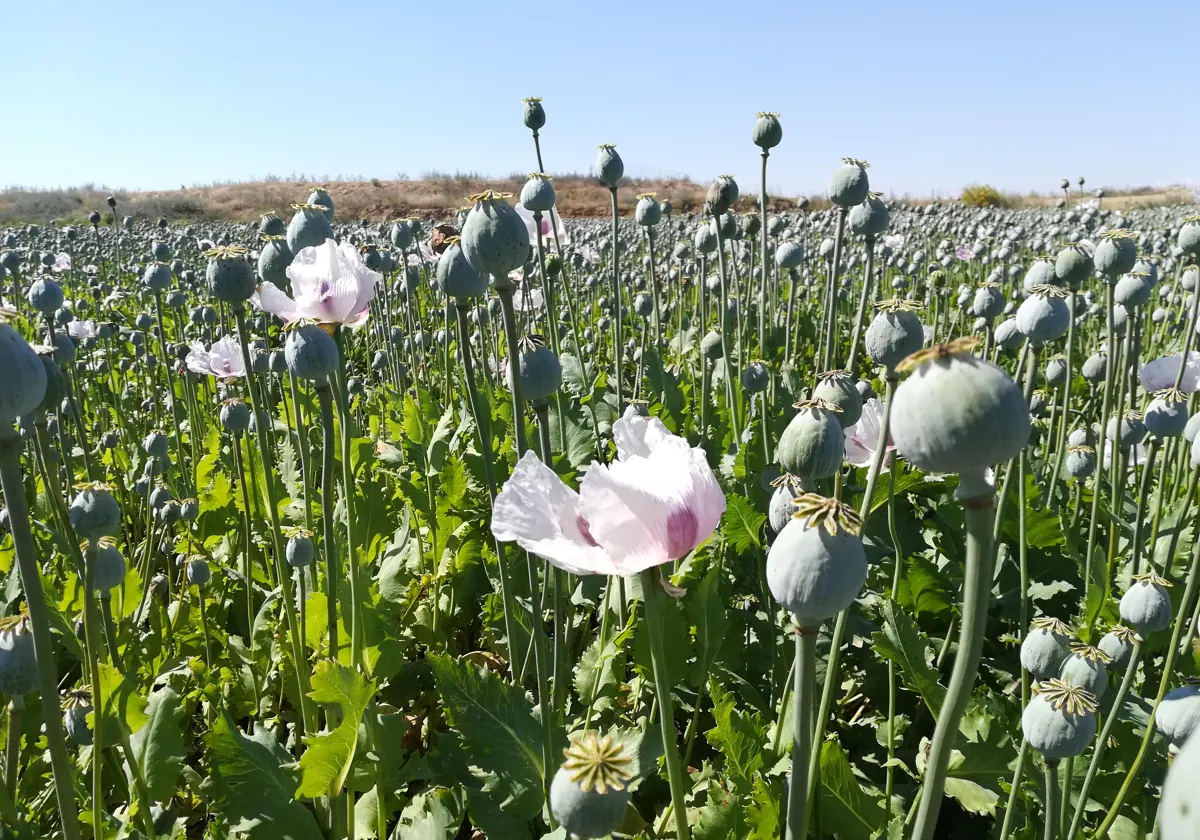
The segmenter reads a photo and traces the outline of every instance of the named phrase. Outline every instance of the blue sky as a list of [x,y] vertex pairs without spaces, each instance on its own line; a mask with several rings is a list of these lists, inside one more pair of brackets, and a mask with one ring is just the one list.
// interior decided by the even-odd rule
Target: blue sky
[[392,2],[355,0],[171,3],[42,0],[6,3],[0,73],[5,128],[0,132],[0,185],[68,186],[84,183],[151,189],[279,175],[394,177],[434,170],[505,174],[536,169],[530,137],[520,120],[523,96],[542,95],[549,118],[542,135],[546,166],[551,172],[589,169],[599,142],[616,142],[630,176],[685,175],[702,181],[733,172],[748,192],[757,184],[759,160],[749,132],[757,110],[780,111],[785,140],[770,157],[769,185],[778,194],[820,192],[842,155],[870,160],[873,188],[898,194],[956,194],[966,183],[985,182],[1006,190],[1054,190],[1060,178],[1084,175],[1091,186],[1200,182],[1199,68],[1192,34],[1200,29],[1200,4],[1171,0],[1138,4],[1047,0],[822,3],[677,0]]

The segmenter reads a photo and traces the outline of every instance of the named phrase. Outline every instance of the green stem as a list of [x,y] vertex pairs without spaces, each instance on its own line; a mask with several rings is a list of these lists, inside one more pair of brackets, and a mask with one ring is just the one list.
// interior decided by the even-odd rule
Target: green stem
[[[927,763],[921,801],[912,836],[913,840],[931,840],[941,806],[953,741],[969,701],[980,663],[985,634],[987,613],[990,601],[994,555],[991,535],[994,495],[990,488],[984,494],[962,498],[966,523],[967,541],[958,650],[946,695],[938,719]],[[959,495],[971,492],[965,481],[960,484]],[[976,489],[983,482],[980,476],[969,483]]]
[[1058,768],[1058,760],[1044,760],[1045,791],[1044,814],[1045,819],[1044,832],[1044,840],[1054,840],[1058,835],[1058,820],[1056,814],[1059,799]]
[[786,840],[801,840],[806,836],[807,808],[808,766],[806,760],[811,748],[811,714],[815,684],[816,655],[815,650],[817,627],[798,627],[795,633],[796,665],[794,676],[793,731],[793,753],[792,771],[790,775],[787,807]]
[[336,547],[334,484],[335,437],[332,389],[327,379],[316,384],[322,427],[321,503],[322,507],[323,547],[326,563],[326,582],[328,651],[331,660],[337,661],[339,644],[337,621],[338,590],[342,579],[339,554]]
[[687,778],[679,758],[674,716],[674,707],[667,665],[667,658],[658,608],[658,593],[657,568],[640,572],[640,576],[651,648],[653,678],[656,692],[672,806],[676,827],[676,840],[691,840],[685,802]]

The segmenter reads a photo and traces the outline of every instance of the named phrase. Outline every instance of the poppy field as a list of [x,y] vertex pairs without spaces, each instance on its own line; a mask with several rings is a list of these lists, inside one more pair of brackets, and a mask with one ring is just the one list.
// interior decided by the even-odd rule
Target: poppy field
[[746,121],[762,171],[718,178],[692,213],[645,193],[624,213],[625,166],[616,145],[599,146],[592,173],[611,193],[611,216],[564,220],[544,163],[580,153],[555,147],[542,100],[530,98],[506,130],[527,134],[529,177],[518,195],[479,192],[451,219],[342,219],[335,183],[298,196],[288,212],[241,222],[175,222],[126,215],[115,197],[80,222],[0,229],[0,838],[279,840],[737,839],[1188,838],[1200,836],[1200,537],[1199,217],[1191,205],[1113,210],[1080,179],[1063,181],[1057,206],[1014,209],[886,200],[887,175],[852,157],[829,163],[828,209],[775,205],[766,188],[772,158],[789,153],[778,114]]

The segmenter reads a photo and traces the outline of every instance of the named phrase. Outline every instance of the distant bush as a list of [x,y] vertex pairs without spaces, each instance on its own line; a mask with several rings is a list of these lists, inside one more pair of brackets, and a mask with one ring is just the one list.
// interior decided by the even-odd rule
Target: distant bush
[[1010,206],[1008,198],[994,188],[988,185],[969,185],[963,189],[960,199],[963,204],[974,207],[999,207],[1006,208]]

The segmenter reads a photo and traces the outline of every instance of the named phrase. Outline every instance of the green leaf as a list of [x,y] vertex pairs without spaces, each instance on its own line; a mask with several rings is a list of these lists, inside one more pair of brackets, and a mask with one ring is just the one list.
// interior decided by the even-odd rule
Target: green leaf
[[464,817],[464,799],[462,791],[441,787],[437,787],[416,795],[404,809],[392,836],[396,840],[451,840],[457,835]]
[[910,606],[916,616],[941,614],[949,610],[954,599],[945,584],[945,577],[931,561],[920,555],[912,555],[906,559],[906,572],[900,588],[900,599],[906,606]]
[[496,673],[444,654],[432,654],[428,660],[449,721],[471,747],[471,763],[495,778],[489,781],[488,790],[508,813],[528,820],[541,811],[543,764],[541,754],[542,734],[540,725],[533,716],[531,705],[521,690],[507,683]]
[[336,797],[341,793],[351,769],[357,747],[359,730],[363,714],[374,694],[375,684],[366,681],[356,670],[335,662],[324,660],[318,663],[311,680],[312,690],[309,696],[321,704],[339,706],[341,710],[341,722],[331,731],[322,733],[307,739],[307,747],[299,763],[303,778],[295,795],[316,798],[323,796]]
[[409,550],[417,551],[415,542],[410,541],[410,517],[408,508],[405,508],[400,527],[395,532],[391,540],[383,552],[376,580],[378,584],[380,598],[388,603],[399,604],[404,602],[412,577],[408,569]]
[[599,633],[582,655],[575,671],[574,684],[578,696],[585,707],[591,704],[594,712],[600,712],[612,707],[624,678],[625,666],[625,645],[634,632],[631,626],[612,636],[602,645]]
[[741,496],[731,494],[728,498],[728,505],[722,520],[723,531],[730,546],[738,553],[745,553],[750,549],[761,550],[763,546],[761,535],[762,527],[766,520],[766,515],[755,510],[749,500]]
[[445,462],[449,449],[449,443],[455,431],[454,422],[456,413],[454,407],[449,407],[442,414],[437,425],[434,430],[427,449],[427,463],[432,474],[438,474]]
[[747,809],[746,825],[750,832],[747,840],[777,840],[780,834],[781,801],[775,791],[760,777],[755,780],[752,795],[752,800]]
[[[137,672],[123,673],[109,663],[100,662],[98,666],[99,684],[101,699],[99,706],[103,711],[103,718],[105,730],[116,727],[123,727],[129,732],[136,732],[142,728],[148,720],[145,712],[146,700],[137,693]],[[94,723],[94,712],[91,716]]]
[[832,740],[822,744],[821,759],[821,787],[823,828],[828,832],[835,834],[842,840],[869,840],[884,824],[885,812],[881,804],[864,790],[855,777],[847,755],[838,741]]
[[698,819],[692,831],[693,840],[740,840],[743,836],[743,809],[738,796],[724,789],[716,781],[709,781],[706,804],[700,809]]
[[725,774],[744,792],[749,792],[756,774],[764,765],[765,730],[757,716],[746,715],[736,710],[734,696],[715,680],[710,680],[709,686],[714,706],[712,713],[717,726],[705,733],[706,738],[711,745],[720,751],[725,759]]
[[872,634],[873,649],[881,658],[895,662],[899,666],[902,682],[911,689],[918,692],[929,709],[937,717],[947,690],[939,683],[939,674],[933,666],[933,654],[927,639],[907,614],[892,601],[885,601],[881,610],[883,630]]
[[213,805],[214,814],[230,822],[234,831],[245,833],[250,840],[324,840],[312,813],[292,796],[296,786],[296,777],[282,768],[293,759],[276,741],[273,732],[261,727],[251,737],[241,733],[226,716],[220,716],[205,739],[211,761],[210,774],[200,789]]
[[151,798],[160,803],[170,800],[175,794],[175,784],[187,753],[180,726],[179,695],[169,687],[163,687],[152,694],[147,705],[147,723],[131,737],[130,742],[137,762],[146,780]]
[[688,617],[694,628],[697,654],[691,681],[693,685],[702,685],[707,678],[712,664],[716,659],[731,623],[726,612],[726,602],[719,592],[720,572],[715,566],[705,576],[697,587],[688,596]]
[[571,400],[564,400],[563,410],[560,415],[556,401],[550,403],[551,440],[555,441],[559,440],[559,428],[561,424],[566,444],[564,452],[568,462],[573,467],[579,467],[590,462],[596,455],[598,444],[595,430],[585,408]]

